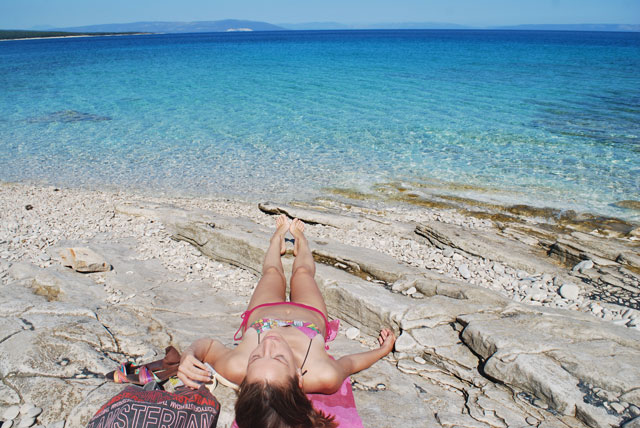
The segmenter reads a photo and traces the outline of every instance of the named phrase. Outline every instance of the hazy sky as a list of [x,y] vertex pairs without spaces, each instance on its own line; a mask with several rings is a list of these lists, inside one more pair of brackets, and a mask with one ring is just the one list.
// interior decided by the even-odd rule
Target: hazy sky
[[184,21],[234,19],[243,19],[265,21],[272,23],[295,23],[321,21],[331,21],[349,24],[387,22],[442,22],[476,26],[531,24],[619,23],[624,24],[640,24],[640,0],[180,0],[0,0],[0,28],[27,29],[36,26],[49,25],[58,27],[142,21]]

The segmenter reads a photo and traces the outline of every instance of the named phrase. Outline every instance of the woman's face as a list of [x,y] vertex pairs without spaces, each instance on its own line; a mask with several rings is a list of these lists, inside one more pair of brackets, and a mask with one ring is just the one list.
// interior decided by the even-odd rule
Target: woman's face
[[281,384],[290,378],[296,376],[297,368],[292,350],[284,338],[278,332],[270,331],[261,337],[261,341],[249,356],[245,380],[252,382],[263,380],[270,383]]

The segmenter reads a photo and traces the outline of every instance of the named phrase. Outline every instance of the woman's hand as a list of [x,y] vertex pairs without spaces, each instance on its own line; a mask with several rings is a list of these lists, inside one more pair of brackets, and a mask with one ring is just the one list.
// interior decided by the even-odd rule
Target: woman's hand
[[396,339],[395,335],[391,329],[386,328],[381,330],[378,338],[379,345],[380,343],[380,348],[386,352],[385,355],[392,351]]
[[183,353],[178,370],[178,378],[188,387],[194,389],[198,389],[202,383],[206,383],[211,382],[212,378],[210,373],[202,361],[195,357],[193,349],[189,348]]

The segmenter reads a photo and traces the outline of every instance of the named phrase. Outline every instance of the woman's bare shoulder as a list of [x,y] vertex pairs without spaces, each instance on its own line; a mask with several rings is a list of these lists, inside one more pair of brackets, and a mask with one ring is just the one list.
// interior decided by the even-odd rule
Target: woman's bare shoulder
[[303,378],[304,381],[303,386],[304,391],[308,393],[323,393],[330,394],[336,392],[340,387],[344,379],[343,372],[338,363],[327,355],[327,358],[314,361],[314,365]]
[[218,359],[214,365],[214,369],[226,379],[237,384],[241,383],[246,373],[248,357],[248,353],[239,346],[229,350],[223,358]]

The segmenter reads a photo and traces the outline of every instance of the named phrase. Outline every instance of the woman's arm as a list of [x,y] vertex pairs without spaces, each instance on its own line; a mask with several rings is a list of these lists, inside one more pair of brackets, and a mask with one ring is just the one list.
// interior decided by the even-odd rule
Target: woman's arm
[[387,355],[393,348],[395,341],[395,334],[389,329],[383,329],[380,333],[378,340],[380,347],[376,349],[360,353],[343,356],[337,362],[344,374],[343,380],[348,376],[370,367],[372,365],[377,361]]
[[181,361],[178,370],[178,377],[188,387],[196,389],[203,383],[212,381],[211,375],[204,364],[206,362],[212,366],[221,358],[226,357],[231,350],[227,348],[218,340],[206,338],[202,338],[191,344],[184,352],[181,357]]
[[380,333],[378,340],[380,347],[376,349],[359,353],[343,356],[334,363],[335,370],[333,374],[332,378],[326,378],[322,385],[318,385],[318,392],[331,394],[339,389],[345,378],[353,374],[370,367],[371,365],[391,352],[396,339],[394,333],[389,329],[383,329]]

